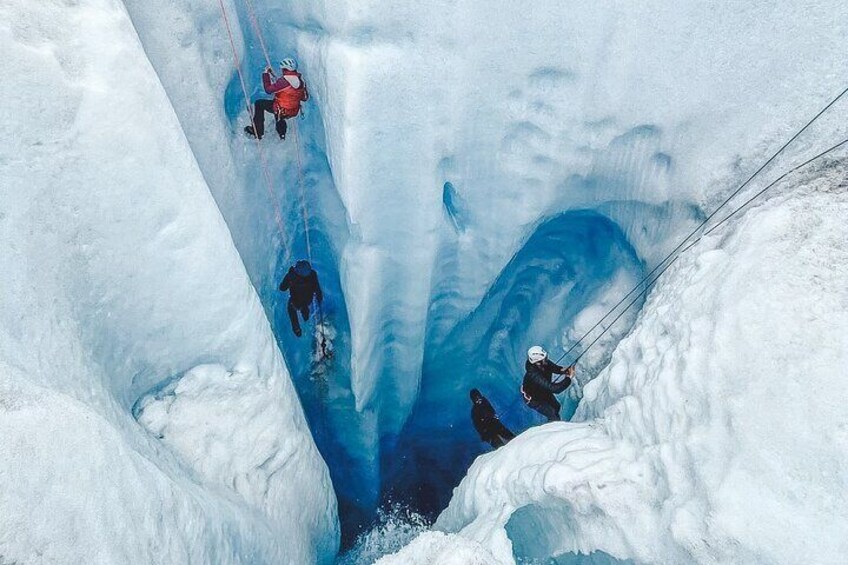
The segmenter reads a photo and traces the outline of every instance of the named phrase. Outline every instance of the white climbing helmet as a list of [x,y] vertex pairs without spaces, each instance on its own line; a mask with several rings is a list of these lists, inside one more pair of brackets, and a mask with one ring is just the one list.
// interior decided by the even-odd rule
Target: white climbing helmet
[[280,66],[284,69],[293,71],[297,70],[297,62],[292,58],[285,58],[280,62]]
[[528,353],[528,358],[531,363],[536,363],[541,361],[547,358],[547,352],[540,346],[536,345],[529,348]]

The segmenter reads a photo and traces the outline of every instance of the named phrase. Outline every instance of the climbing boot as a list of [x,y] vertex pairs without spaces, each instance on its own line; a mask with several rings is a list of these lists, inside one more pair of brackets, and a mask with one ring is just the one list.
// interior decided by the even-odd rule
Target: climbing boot
[[[244,127],[244,131],[247,136],[251,138],[256,138],[256,136],[254,128],[252,125],[249,125]],[[259,139],[261,140],[261,136]]]

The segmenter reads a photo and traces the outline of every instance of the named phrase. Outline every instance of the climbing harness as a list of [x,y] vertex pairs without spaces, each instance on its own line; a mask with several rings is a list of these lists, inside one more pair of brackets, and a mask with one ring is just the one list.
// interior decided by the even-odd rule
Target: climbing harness
[[[308,218],[309,212],[306,201],[305,188],[305,183],[298,131],[297,121],[293,119],[294,136],[300,193],[301,213],[303,223],[307,255],[310,264],[314,266]],[[258,21],[252,0],[244,0],[250,22],[257,37],[268,68],[273,68],[266,43]],[[318,301],[317,305],[318,317],[318,324],[320,336],[319,342],[322,358],[332,358],[332,351],[328,347],[325,326],[325,319],[322,302]],[[219,0],[236,62],[237,68],[251,119],[251,123],[254,123],[248,95],[238,59],[228,20],[224,9],[223,0]],[[257,137],[257,142],[264,169],[265,164],[261,146]],[[272,196],[276,209],[278,209],[276,196],[271,188]],[[269,187],[271,187],[270,178],[266,171]],[[282,225],[280,220],[280,229],[282,233]]]
[[641,297],[645,295],[664,272],[684,253],[744,208],[754,200],[788,176],[848,143],[848,137],[811,158],[789,169],[732,211],[716,224],[690,242],[689,240],[752,181],[810,126],[848,92],[847,87],[828,103],[773,154],[670,252],[618,302],[557,359],[557,364],[579,345],[644,284],[644,289],[636,295],[614,319],[583,350],[575,359],[571,366],[576,365],[580,360],[615,324]]

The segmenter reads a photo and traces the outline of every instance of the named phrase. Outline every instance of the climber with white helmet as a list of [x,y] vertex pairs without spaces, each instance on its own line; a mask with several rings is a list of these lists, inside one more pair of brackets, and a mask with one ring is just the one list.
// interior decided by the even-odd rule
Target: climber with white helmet
[[[526,404],[544,416],[550,421],[557,421],[561,419],[559,413],[561,406],[554,395],[562,392],[569,387],[575,370],[573,365],[565,368],[550,361],[546,352],[541,346],[535,345],[528,350],[528,359],[525,364],[525,371],[521,391]],[[563,379],[558,381],[553,380],[553,374],[565,375]]]
[[248,136],[262,138],[264,134],[264,112],[272,113],[276,121],[276,130],[281,140],[285,139],[287,128],[286,119],[297,116],[301,108],[301,103],[309,99],[309,94],[302,76],[297,70],[297,62],[292,58],[287,58],[280,61],[281,77],[277,79],[271,67],[266,68],[262,76],[264,89],[266,93],[274,95],[274,99],[258,99],[254,101],[253,124],[245,127],[244,131]]

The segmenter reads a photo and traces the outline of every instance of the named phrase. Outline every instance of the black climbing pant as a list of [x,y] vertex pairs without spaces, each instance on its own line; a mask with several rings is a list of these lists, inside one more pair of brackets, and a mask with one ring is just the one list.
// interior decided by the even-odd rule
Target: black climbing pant
[[259,99],[254,102],[254,132],[257,137],[261,139],[264,135],[265,127],[265,118],[264,113],[267,112],[272,114],[276,120],[275,125],[277,133],[281,138],[285,137],[287,130],[287,124],[285,120],[274,112],[274,101],[271,99]]
[[291,300],[289,299],[287,307],[288,314],[291,322],[293,332],[299,337],[302,333],[298,317],[298,311],[302,316],[304,321],[308,321],[310,314],[310,305],[308,304],[300,305],[296,304]]
[[498,420],[496,418],[490,425],[490,435],[487,436],[486,441],[494,448],[498,449],[516,436]]
[[540,400],[533,398],[528,401],[527,405],[547,418],[548,422],[556,421],[560,421],[561,419],[559,412],[561,407],[560,403],[555,398]]

